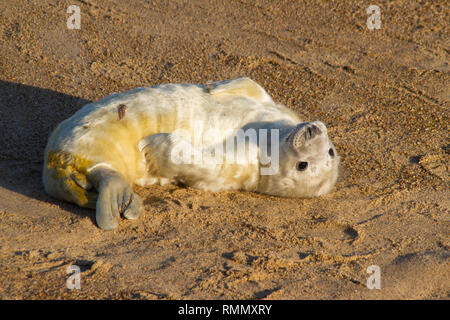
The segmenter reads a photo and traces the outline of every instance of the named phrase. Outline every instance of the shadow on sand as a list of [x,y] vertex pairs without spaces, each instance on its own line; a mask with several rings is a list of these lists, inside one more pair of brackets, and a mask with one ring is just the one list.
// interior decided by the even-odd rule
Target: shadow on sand
[[41,180],[41,175],[43,160],[43,152],[51,131],[63,120],[69,117],[90,101],[77,97],[46,89],[0,80],[0,187],[13,191],[38,200],[57,204],[63,209],[79,215],[94,217],[93,210],[79,208],[75,205],[56,200],[45,193]]

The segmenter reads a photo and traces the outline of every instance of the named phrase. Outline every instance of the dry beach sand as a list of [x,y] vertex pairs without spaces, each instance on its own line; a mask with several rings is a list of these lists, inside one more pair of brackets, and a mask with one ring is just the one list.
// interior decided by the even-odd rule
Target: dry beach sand
[[[449,231],[449,8],[447,1],[375,1],[381,8],[381,30],[370,30],[366,27],[368,1],[280,1],[239,0],[221,1],[17,0],[2,0],[0,4],[0,299],[214,299],[448,299],[450,290]],[[312,199],[289,199],[242,192],[206,192],[175,186],[135,188],[145,201],[145,212],[138,221],[122,221],[117,229],[106,233],[95,226],[94,210],[82,209],[46,196],[40,180],[43,152],[49,132],[59,123],[87,103],[115,92],[167,82],[202,82],[249,76],[265,87],[277,102],[283,103],[307,120],[323,120],[341,156],[341,177],[332,194]],[[81,290],[66,289],[67,267],[73,264],[81,266]],[[366,288],[368,266],[377,264],[381,271],[381,290]],[[81,30],[67,29],[68,6],[74,4],[81,8]]]

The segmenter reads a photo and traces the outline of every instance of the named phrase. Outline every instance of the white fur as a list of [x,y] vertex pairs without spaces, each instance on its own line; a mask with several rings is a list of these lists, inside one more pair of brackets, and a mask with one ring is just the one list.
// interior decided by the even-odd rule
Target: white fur
[[[61,191],[59,180],[74,172],[84,173],[89,181],[90,168],[102,165],[119,172],[131,184],[147,185],[157,183],[180,182],[205,190],[241,189],[283,196],[295,196],[306,197],[324,194],[332,188],[337,178],[339,158],[335,150],[335,157],[329,157],[328,148],[334,148],[327,135],[326,128],[321,122],[302,123],[292,111],[274,102],[264,89],[247,77],[204,85],[182,84],[164,84],[111,95],[97,102],[88,104],[58,126],[51,136],[46,147],[43,179],[47,192],[57,197],[79,203],[66,194],[69,190]],[[259,162],[242,164],[230,163],[219,164],[204,162],[200,164],[174,164],[170,157],[171,151],[181,143],[191,143],[194,151],[202,152],[204,148],[210,148],[227,140],[225,133],[239,128],[268,129],[279,129],[280,166],[276,174],[261,176]],[[322,133],[309,140],[303,141],[304,125],[316,124]],[[68,165],[62,164],[63,170],[58,169],[60,164],[50,159],[50,154],[73,156],[77,158]],[[295,168],[298,161],[306,161],[310,164],[307,170],[300,172]],[[127,105],[125,116],[119,120],[117,107],[122,104]],[[225,134],[217,136],[205,136],[204,132],[214,129]],[[303,144],[294,146],[290,137],[294,135]],[[191,140],[193,136],[203,137],[202,144]],[[88,164],[86,168],[79,167],[80,158]],[[260,146],[248,146],[255,149]]]

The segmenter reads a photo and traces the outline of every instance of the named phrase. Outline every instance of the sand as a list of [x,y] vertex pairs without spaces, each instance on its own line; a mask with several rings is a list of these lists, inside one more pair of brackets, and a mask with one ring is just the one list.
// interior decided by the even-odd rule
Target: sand
[[[381,30],[367,29],[366,1],[268,1],[248,0],[214,1],[130,1],[80,0],[62,1],[0,1],[0,299],[432,299],[450,298],[449,237],[449,9],[447,1],[376,1],[381,9]],[[243,192],[207,192],[175,186],[134,188],[144,200],[145,211],[138,221],[122,220],[117,230],[105,232],[95,226],[94,211],[56,200],[44,193],[41,178],[43,152],[50,130],[85,104],[115,92],[167,82],[202,82],[248,76],[266,88],[275,101],[285,104],[307,121],[321,120],[329,127],[329,134],[341,156],[341,175],[332,193],[314,199],[288,199]],[[81,9],[81,30],[67,30],[67,7],[73,3]],[[81,290],[67,290],[68,266],[75,264],[81,267]],[[369,265],[380,266],[381,289],[369,289],[366,285]]]

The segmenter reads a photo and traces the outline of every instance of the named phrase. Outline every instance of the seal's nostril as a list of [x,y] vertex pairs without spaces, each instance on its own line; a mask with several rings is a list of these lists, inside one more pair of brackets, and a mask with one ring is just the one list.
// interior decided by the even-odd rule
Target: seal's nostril
[[305,133],[305,138],[307,139],[311,139],[318,135],[319,135],[323,132],[315,125],[311,125],[307,127]]

